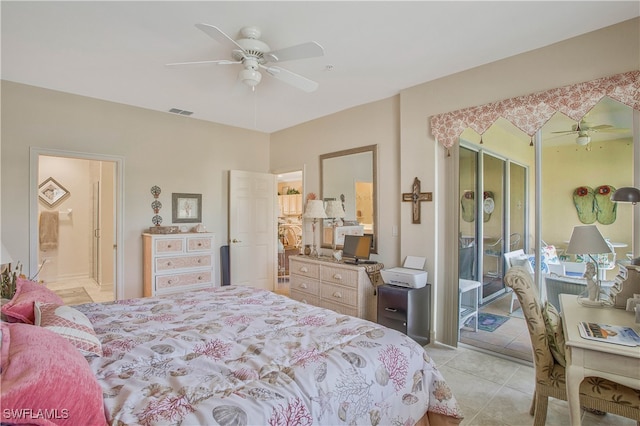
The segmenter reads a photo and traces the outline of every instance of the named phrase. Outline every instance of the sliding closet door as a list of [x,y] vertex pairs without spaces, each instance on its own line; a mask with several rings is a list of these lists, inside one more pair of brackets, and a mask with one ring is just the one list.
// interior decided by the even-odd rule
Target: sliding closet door
[[505,238],[504,231],[505,227],[504,202],[505,160],[487,153],[482,153],[482,210],[481,214],[483,231],[482,248],[483,260],[482,301],[486,302],[504,293],[503,272],[503,255],[508,249],[508,238]]

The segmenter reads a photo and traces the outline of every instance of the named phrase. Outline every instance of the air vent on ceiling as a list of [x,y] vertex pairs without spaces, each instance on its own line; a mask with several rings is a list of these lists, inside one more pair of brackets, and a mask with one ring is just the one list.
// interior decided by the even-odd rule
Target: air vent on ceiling
[[171,108],[169,111],[169,112],[181,115],[189,116],[193,114],[193,112],[191,111],[183,110],[175,108]]

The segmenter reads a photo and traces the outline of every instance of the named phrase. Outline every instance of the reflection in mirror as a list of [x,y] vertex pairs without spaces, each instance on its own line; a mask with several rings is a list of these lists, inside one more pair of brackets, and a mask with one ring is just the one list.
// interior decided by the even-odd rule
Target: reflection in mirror
[[377,144],[321,155],[320,162],[321,196],[326,205],[328,201],[339,201],[345,217],[330,218],[323,221],[321,236],[321,248],[342,248],[345,235],[362,235],[369,234],[373,236],[372,241],[371,253],[377,253],[377,221],[376,202],[377,188],[376,184],[377,168]]

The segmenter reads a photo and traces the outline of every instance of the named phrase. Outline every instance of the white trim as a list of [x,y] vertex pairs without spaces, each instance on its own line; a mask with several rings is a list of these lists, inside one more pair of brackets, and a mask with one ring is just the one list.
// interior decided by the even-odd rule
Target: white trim
[[40,155],[113,162],[116,164],[115,179],[116,212],[115,210],[116,226],[115,236],[116,240],[115,270],[115,297],[117,301],[124,297],[124,247],[123,243],[124,193],[124,157],[104,154],[87,153],[36,147],[30,147],[29,194],[29,254],[30,276],[34,275],[38,268],[38,244],[37,240],[38,216],[38,171]]

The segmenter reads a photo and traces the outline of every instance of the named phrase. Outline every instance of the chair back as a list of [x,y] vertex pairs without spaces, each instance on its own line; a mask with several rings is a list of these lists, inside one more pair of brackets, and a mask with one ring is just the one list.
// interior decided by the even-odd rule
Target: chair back
[[543,380],[548,377],[554,363],[554,359],[550,350],[542,311],[543,307],[538,294],[538,290],[533,281],[532,276],[527,270],[519,266],[513,266],[507,272],[504,280],[506,285],[512,288],[521,306],[530,336],[536,375],[536,380]]

